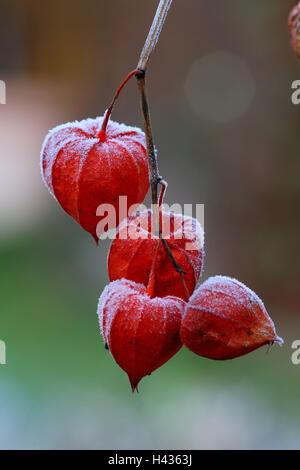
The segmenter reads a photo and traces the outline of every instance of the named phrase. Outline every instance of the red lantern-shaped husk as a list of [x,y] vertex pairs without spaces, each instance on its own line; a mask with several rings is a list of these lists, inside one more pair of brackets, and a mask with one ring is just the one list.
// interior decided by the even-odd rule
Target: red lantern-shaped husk
[[[147,286],[158,239],[154,232],[154,223],[152,211],[148,210],[131,217],[121,223],[116,236],[111,245],[108,258],[108,267],[110,281],[125,278]],[[188,290],[191,295],[202,272],[204,253],[204,234],[201,226],[196,219],[178,214],[167,212],[161,212],[161,220],[162,234],[168,245],[179,267],[185,272],[184,277]],[[180,275],[175,269],[170,257],[161,242],[156,258],[154,294],[155,298],[171,295],[189,300]]]
[[146,288],[142,285],[124,279],[110,283],[103,292],[99,300],[98,313],[101,330],[106,346],[119,366],[127,373],[133,390],[137,389],[138,384],[143,377],[150,374],[169,360],[181,347],[181,342],[179,338],[179,332],[185,302],[174,297],[152,298],[147,294]]
[[244,355],[264,345],[276,342],[282,344],[282,339],[277,336],[274,325],[265,308],[263,303],[254,292],[238,281],[224,276],[217,276],[209,279],[197,289],[186,305],[180,333],[182,343],[195,353],[207,358],[221,360],[230,359]]
[[[107,229],[113,228],[119,224],[119,196],[127,196],[128,209],[131,205],[142,202],[149,188],[149,180],[147,158],[144,133],[139,129],[109,121],[105,130],[102,129],[103,117],[93,119],[87,119],[80,122],[68,123],[57,127],[50,131],[45,139],[41,154],[41,169],[43,178],[50,192],[57,200],[64,210],[98,241],[97,226],[102,217],[95,215],[98,207],[104,204],[111,204],[116,212],[115,223],[111,223]],[[122,217],[126,217],[129,213],[125,213]]]

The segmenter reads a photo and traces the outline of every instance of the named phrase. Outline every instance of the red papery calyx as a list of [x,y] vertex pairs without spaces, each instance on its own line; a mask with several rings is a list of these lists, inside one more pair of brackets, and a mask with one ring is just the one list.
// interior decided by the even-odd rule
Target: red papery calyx
[[110,283],[104,290],[99,300],[98,312],[101,331],[106,345],[116,362],[128,375],[133,391],[137,389],[138,384],[143,377],[150,374],[169,360],[182,346],[179,336],[180,325],[185,304],[183,300],[170,296],[163,298],[156,297],[152,298],[148,295],[146,287],[128,280],[122,279]]
[[[41,170],[44,181],[50,192],[57,200],[64,210],[98,241],[97,230],[97,224],[105,217],[96,215],[98,207],[104,204],[111,204],[115,211],[115,224],[111,223],[109,228],[115,228],[119,222],[119,196],[127,196],[127,206],[141,203],[144,199],[149,187],[148,163],[144,133],[140,129],[111,121],[103,122],[107,118],[108,112],[105,116],[62,125],[51,130],[46,137],[41,152]],[[126,217],[129,213],[125,213],[122,217]]]
[[230,359],[244,355],[264,345],[271,345],[276,342],[281,345],[283,341],[276,333],[274,324],[267,312],[263,303],[256,294],[239,281],[223,276],[211,277],[197,289],[186,305],[180,333],[183,344],[196,354],[207,358],[221,360]]
[[[137,214],[126,219],[119,226],[116,236],[111,245],[108,257],[108,268],[110,281],[125,278],[147,286],[159,236],[155,235],[152,210],[148,210]],[[161,211],[160,216],[163,237],[166,241],[178,266],[185,272],[184,277],[188,290],[191,295],[202,272],[204,254],[204,234],[201,226],[196,219],[178,214]],[[156,298],[171,295],[189,300],[180,275],[175,269],[170,257],[161,242],[156,256],[155,275],[153,294]]]

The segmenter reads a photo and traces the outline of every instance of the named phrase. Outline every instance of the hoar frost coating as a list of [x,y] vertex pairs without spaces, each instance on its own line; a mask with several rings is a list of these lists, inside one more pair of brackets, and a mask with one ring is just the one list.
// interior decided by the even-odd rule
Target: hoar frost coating
[[[149,210],[135,214],[135,215],[123,220],[118,228],[116,236],[111,244],[108,257],[108,268],[110,281],[123,278],[147,285],[159,238],[154,232],[153,212]],[[196,219],[185,215],[162,211],[161,218],[162,236],[166,241],[179,267],[185,272],[184,277],[188,291],[192,294],[202,273],[204,257],[204,233],[202,227]],[[185,300],[189,300],[180,275],[176,270],[164,246],[160,242],[155,264],[154,296],[163,297],[170,295],[174,295]]]
[[163,298],[149,298],[145,286],[126,280],[122,279],[110,283],[104,290],[99,300],[98,309],[99,323],[104,340],[116,362],[128,375],[133,390],[137,389],[137,385],[142,378],[151,373],[170,359],[182,346],[179,336],[179,331],[185,303],[180,299],[170,296]]
[[239,281],[223,276],[216,276],[210,278],[196,289],[186,306],[180,333],[182,342],[195,353],[208,358],[221,360],[234,358],[248,353],[266,344],[272,344],[276,342],[281,345],[283,340],[277,336],[274,324],[267,312],[262,301],[255,293]]
[[119,224],[119,196],[127,196],[128,207],[142,202],[149,188],[149,180],[147,156],[144,133],[140,129],[109,121],[107,127],[104,141],[101,140],[99,135],[103,121],[103,116],[95,119],[87,119],[79,122],[67,123],[56,127],[49,132],[44,141],[41,153],[41,171],[43,179],[50,192],[60,204],[64,210],[97,240],[97,225],[101,218],[96,215],[97,208],[102,204],[110,204],[116,209],[116,224]]

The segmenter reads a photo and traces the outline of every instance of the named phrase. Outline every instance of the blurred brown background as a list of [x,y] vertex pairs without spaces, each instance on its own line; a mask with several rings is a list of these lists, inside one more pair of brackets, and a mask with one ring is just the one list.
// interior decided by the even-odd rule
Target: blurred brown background
[[[106,269],[107,241],[97,249],[88,235],[60,209],[44,187],[40,177],[39,154],[44,137],[49,129],[62,122],[102,115],[123,78],[136,64],[157,5],[157,1],[119,0],[43,0],[0,0],[0,79],[6,81],[7,103],[0,106],[0,274],[1,286],[0,315],[0,338],[7,344],[7,365],[0,367],[0,448],[299,448],[299,367],[291,363],[291,342],[300,337],[299,302],[300,167],[299,142],[300,108],[291,103],[291,82],[300,78],[300,67],[288,41],[287,15],[294,2],[277,0],[174,0],[158,46],[149,65],[148,84],[155,141],[159,151],[160,172],[169,182],[166,203],[205,203],[206,261],[203,279],[215,274],[223,274],[238,278],[261,296],[280,333],[287,341],[282,349],[274,348],[268,357],[262,349],[239,360],[217,363],[200,358],[185,349],[141,384],[141,395],[131,397],[127,379],[104,349],[99,335],[96,313],[97,299],[108,280]],[[122,94],[112,118],[133,125],[142,125],[136,86],[133,80]]]

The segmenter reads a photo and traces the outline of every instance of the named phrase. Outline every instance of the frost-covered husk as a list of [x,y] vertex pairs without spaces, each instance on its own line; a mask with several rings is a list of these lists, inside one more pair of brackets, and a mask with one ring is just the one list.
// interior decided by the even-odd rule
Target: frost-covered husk
[[112,282],[105,288],[99,300],[98,307],[98,312],[100,327],[104,341],[118,365],[128,374],[133,390],[135,390],[140,380],[151,373],[170,359],[181,347],[179,336],[179,331],[185,303],[180,299],[171,296],[163,298],[149,298],[145,286],[124,279]]
[[195,353],[207,358],[221,360],[234,358],[248,353],[266,344],[270,345],[275,342],[281,345],[284,341],[277,336],[274,324],[267,312],[261,299],[250,289],[238,280],[223,276],[216,276],[210,278],[196,289],[186,306],[181,329],[181,338],[184,344]]
[[[155,234],[154,227],[153,214],[151,210],[139,212],[126,219],[119,225],[115,239],[111,243],[107,261],[110,280],[113,281],[117,279],[124,278],[147,285],[152,265],[154,253],[156,252],[159,237]],[[202,272],[204,257],[204,235],[203,228],[195,218],[162,210],[161,217],[162,236],[166,241],[179,267],[185,272],[184,277],[189,293],[193,292]],[[180,276],[174,267],[162,243],[158,248],[157,261],[155,265],[154,295],[161,297],[173,295],[188,301],[188,296]]]
[[[119,221],[119,196],[126,196],[128,207],[142,202],[149,188],[149,179],[146,146],[144,133],[137,127],[128,126],[111,121],[107,125],[104,139],[100,138],[100,130],[102,129],[103,117],[99,117],[95,119],[86,119],[57,126],[48,133],[43,143],[40,160],[42,178],[53,197],[58,201],[62,208],[98,241],[97,232],[97,223],[105,216],[96,216],[97,208],[105,203],[114,208],[116,216],[114,226],[110,225],[110,229],[114,229]],[[128,214],[122,214],[122,218]]]

